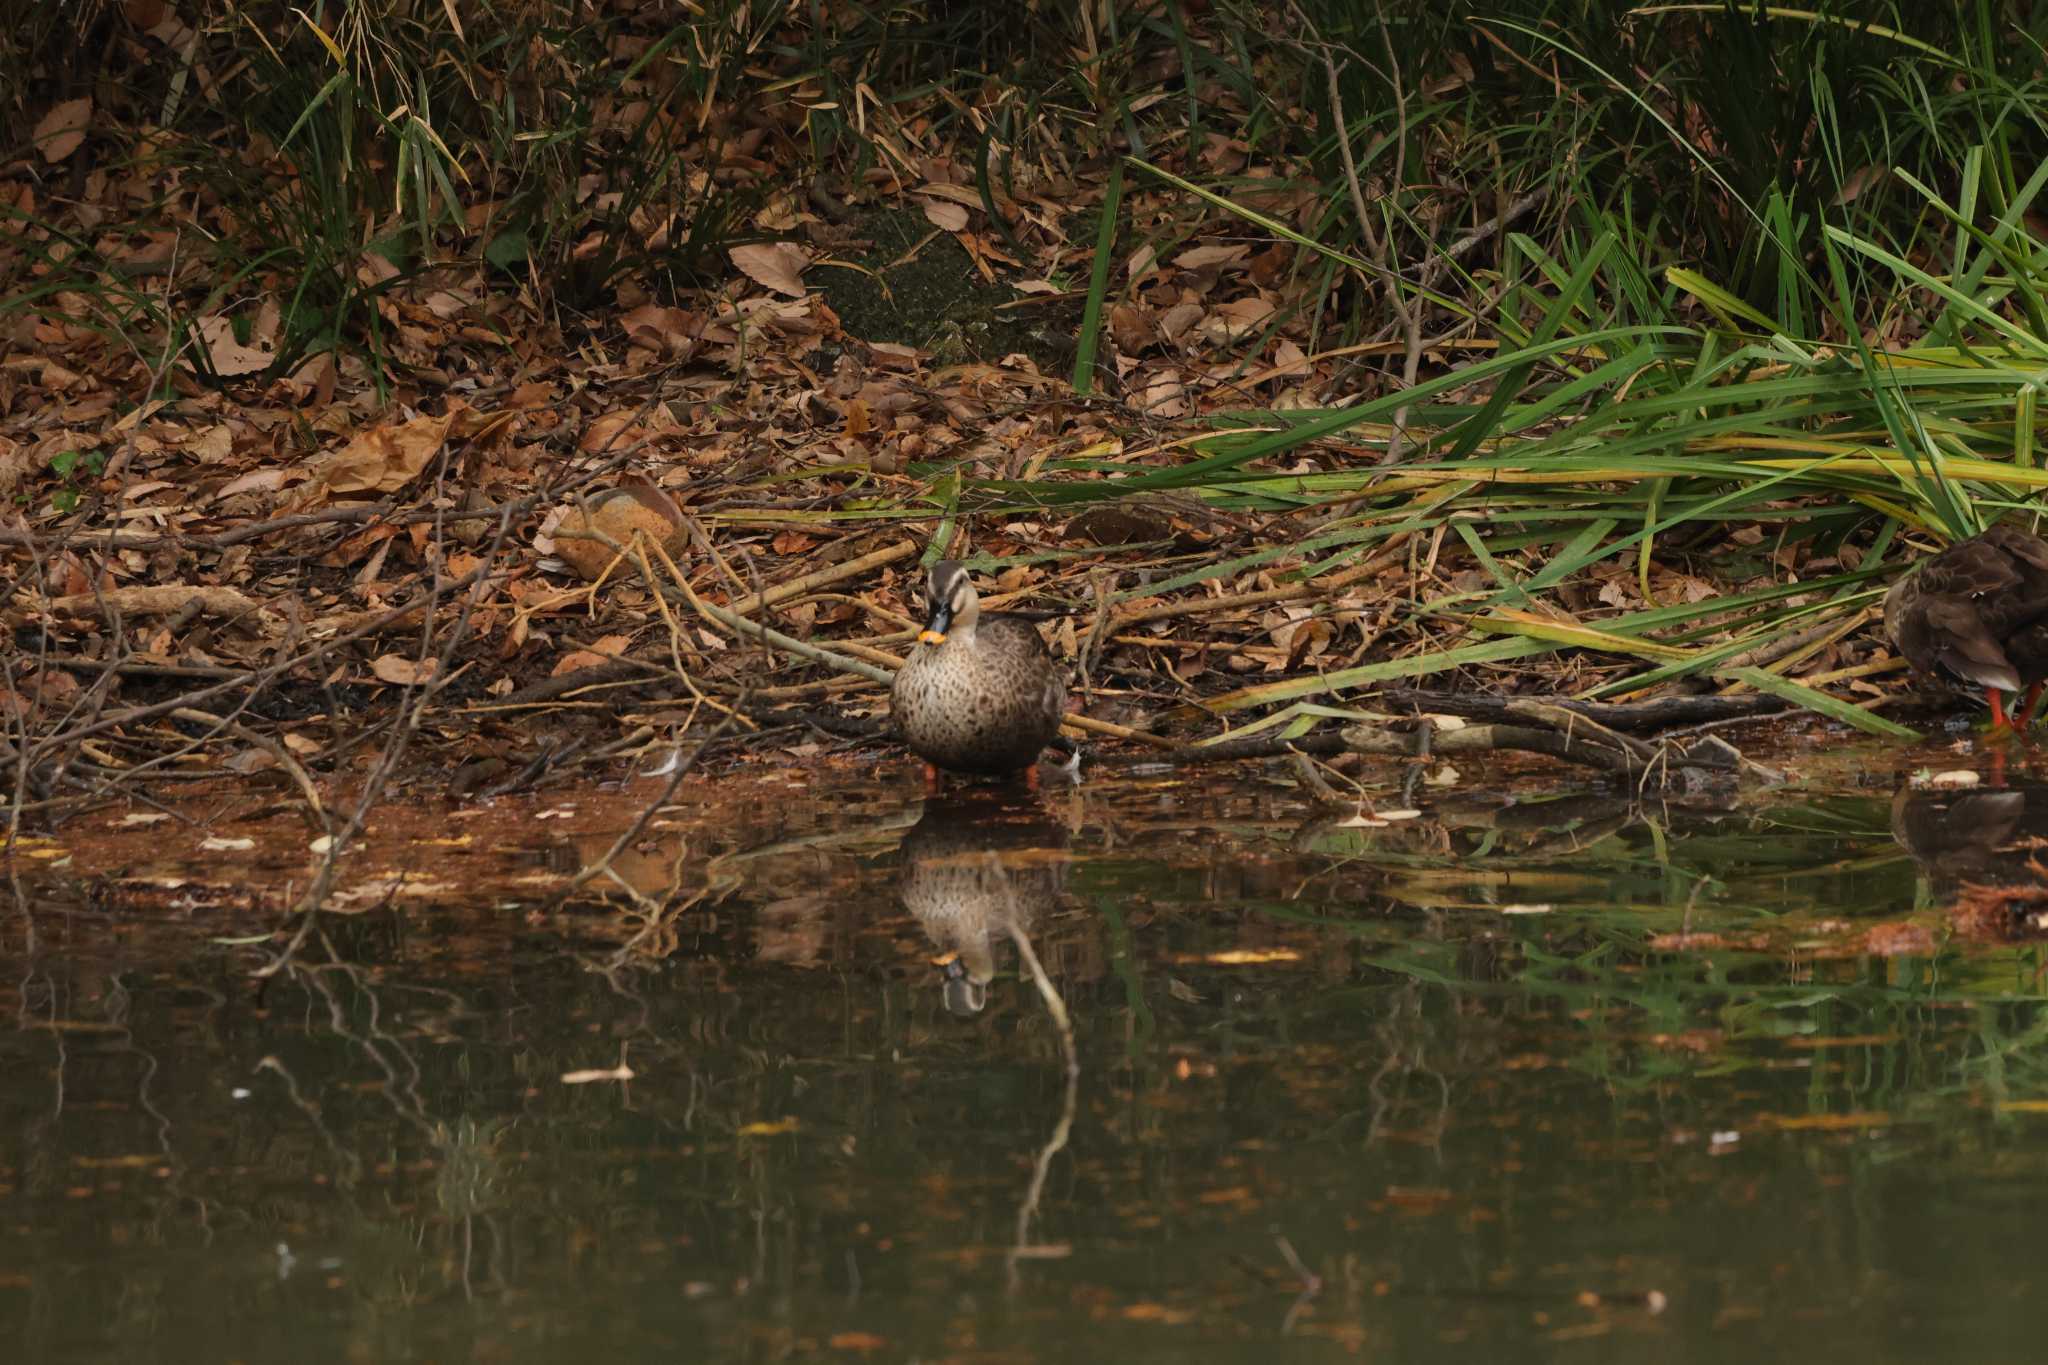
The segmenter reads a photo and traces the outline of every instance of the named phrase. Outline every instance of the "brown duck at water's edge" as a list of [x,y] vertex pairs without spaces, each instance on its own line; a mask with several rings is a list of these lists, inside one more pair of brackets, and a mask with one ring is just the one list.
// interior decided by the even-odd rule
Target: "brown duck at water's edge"
[[2001,693],[2028,691],[2019,722],[2029,723],[2048,676],[2048,542],[2012,526],[1994,526],[1977,536],[1957,542],[1893,585],[1883,602],[1887,633],[1912,666],[1922,673],[1943,673],[1986,690],[1995,726],[2007,726]]
[[1060,669],[1031,623],[1012,616],[980,613],[978,596],[964,567],[953,560],[933,564],[928,579],[928,617],[917,644],[893,682],[890,706],[895,727],[914,753],[936,767],[959,772],[1000,775],[1029,769],[1056,736],[1065,710],[1066,690]]

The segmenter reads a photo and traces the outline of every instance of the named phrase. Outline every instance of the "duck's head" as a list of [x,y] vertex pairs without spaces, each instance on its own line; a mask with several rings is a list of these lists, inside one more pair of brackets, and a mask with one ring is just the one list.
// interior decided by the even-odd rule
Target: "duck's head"
[[934,645],[943,644],[950,634],[957,634],[971,643],[978,616],[978,597],[964,565],[956,561],[946,560],[935,563],[930,569],[928,583],[928,612],[926,622],[918,637],[920,643]]

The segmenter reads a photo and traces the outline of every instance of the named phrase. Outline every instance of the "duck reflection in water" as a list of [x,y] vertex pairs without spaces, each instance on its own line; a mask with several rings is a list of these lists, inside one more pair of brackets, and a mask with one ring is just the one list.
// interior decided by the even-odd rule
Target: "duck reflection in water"
[[1067,830],[1027,796],[988,791],[928,799],[920,819],[903,840],[900,894],[904,906],[918,920],[937,951],[936,961],[944,973],[944,1000],[948,1011],[962,1018],[979,1014],[987,1004],[987,986],[997,973],[1006,943],[1028,938],[1064,895],[1069,859]]
[[2048,844],[2048,784],[2030,782],[2011,787],[1965,789],[1905,788],[1894,794],[1891,813],[1892,835],[1922,869],[1933,897],[1969,909],[1984,928],[2007,932],[2017,929],[2036,932],[2048,925],[2042,914],[2048,907],[2042,883],[2043,846]]

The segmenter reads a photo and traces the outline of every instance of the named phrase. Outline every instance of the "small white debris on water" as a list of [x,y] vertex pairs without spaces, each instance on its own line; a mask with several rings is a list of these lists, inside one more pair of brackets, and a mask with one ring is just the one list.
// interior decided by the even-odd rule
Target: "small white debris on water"
[[1918,789],[1968,789],[1981,785],[1982,777],[1977,771],[1967,769],[1949,770],[1937,773],[1922,768],[1909,777],[1909,786]]

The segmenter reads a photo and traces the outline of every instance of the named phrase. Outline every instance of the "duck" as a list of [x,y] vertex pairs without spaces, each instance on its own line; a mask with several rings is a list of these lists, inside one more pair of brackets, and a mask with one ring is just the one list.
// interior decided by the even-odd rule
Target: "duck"
[[[1997,525],[1948,547],[1891,587],[1883,603],[1887,635],[1917,672],[1947,675],[1985,690],[1995,730],[2029,725],[2048,677],[2048,541],[2010,525]],[[2025,690],[2027,695],[2016,722],[2006,716],[2002,694]]]
[[910,749],[928,764],[928,782],[935,782],[937,771],[1005,777],[1022,771],[1033,780],[1039,754],[1055,741],[1066,707],[1065,675],[1030,622],[1013,615],[981,612],[978,595],[966,568],[956,560],[940,560],[930,567],[927,583],[927,615],[917,643],[892,683],[891,710],[894,727]]

